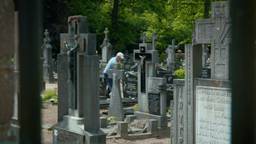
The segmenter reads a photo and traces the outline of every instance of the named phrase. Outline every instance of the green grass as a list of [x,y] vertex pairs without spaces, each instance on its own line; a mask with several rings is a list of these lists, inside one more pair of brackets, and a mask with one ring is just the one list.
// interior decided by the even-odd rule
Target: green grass
[[57,93],[57,91],[53,89],[48,89],[44,91],[43,90],[42,97],[42,101],[45,102],[52,102],[57,103],[58,98]]

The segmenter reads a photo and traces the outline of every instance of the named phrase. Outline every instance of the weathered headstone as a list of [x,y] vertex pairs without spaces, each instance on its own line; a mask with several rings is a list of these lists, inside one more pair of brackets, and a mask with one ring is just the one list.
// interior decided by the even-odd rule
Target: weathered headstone
[[155,47],[157,37],[155,33],[154,33],[152,37],[152,44],[148,43],[145,42],[146,39],[145,34],[142,38],[143,42],[139,44],[139,50],[134,50],[134,60],[138,62],[138,101],[139,111],[136,111],[135,114],[137,118],[149,118],[156,119],[158,122],[158,127],[166,127],[166,117],[165,113],[166,109],[166,93],[165,89],[166,79],[164,78],[160,78],[156,77],[156,64],[157,64],[159,60],[158,56],[158,52]]
[[68,72],[69,70],[68,65],[69,67],[68,59],[67,50],[64,46],[61,50],[60,54],[58,54],[57,60],[57,64],[58,82],[58,104],[59,102],[58,109],[58,122],[62,121],[64,115],[68,115],[69,113],[69,103],[68,99],[69,100],[68,78]]
[[159,115],[165,116],[166,114],[166,93],[165,88],[166,84],[166,80],[165,78],[155,77],[149,77],[148,80],[149,85],[148,88],[149,106],[149,113]]
[[[134,60],[138,62],[139,63],[138,66],[138,100],[139,107],[141,112],[149,112],[148,105],[147,88],[148,84],[147,79],[149,77],[155,76],[156,74],[155,65],[158,61],[158,54],[157,50],[152,49],[152,47],[156,47],[150,44],[145,42],[146,37],[144,35],[143,38],[143,42],[139,44],[139,50],[134,50]],[[153,35],[153,40],[155,40],[156,36]],[[151,42],[154,43],[156,42]]]
[[95,144],[93,143],[101,144],[105,143],[106,139],[106,135],[100,131],[99,108],[99,96],[98,92],[99,86],[99,60],[96,54],[96,35],[88,33],[86,17],[82,16],[71,16],[68,21],[69,23],[69,33],[61,35],[62,40],[61,41],[62,51],[58,58],[59,65],[58,72],[60,72],[59,77],[59,83],[60,92],[59,96],[61,101],[59,110],[62,114],[59,114],[59,123],[55,128],[53,134],[54,139],[54,143],[72,143]]
[[[224,82],[219,81],[215,81],[215,85],[219,83],[221,86],[218,87],[210,85],[207,84],[202,86],[200,85],[196,86],[196,110],[195,114],[196,119],[195,120],[196,124],[195,141],[196,144],[202,144],[214,142],[214,143],[227,144],[231,144],[231,91],[229,87],[229,84]],[[213,82],[211,81],[208,83],[210,84]]]
[[[172,143],[177,144],[183,143],[186,144],[201,144],[210,143],[227,144],[231,143],[230,136],[231,138],[231,120],[230,116],[231,108],[231,102],[230,83],[228,73],[228,58],[230,37],[229,26],[230,28],[228,13],[228,2],[212,2],[212,18],[203,20],[196,21],[196,28],[193,39],[193,45],[185,45],[185,57],[186,61],[185,68],[186,71],[185,76],[185,85],[181,85],[176,79],[175,83],[174,98],[175,103],[174,108],[174,120],[172,130]],[[211,77],[206,77],[202,78],[202,70],[204,67],[205,46],[211,44],[211,51],[210,55],[211,63],[210,67],[211,69]],[[223,58],[225,54],[226,58]]]
[[109,116],[113,116],[116,120],[121,121],[123,120],[124,116],[123,108],[122,103],[121,92],[120,85],[120,81],[123,76],[124,71],[123,70],[113,69],[111,73],[112,76],[113,74],[113,84],[111,93],[112,93],[110,98],[109,113],[108,111]]
[[223,3],[213,3],[212,6],[212,11],[213,9],[212,17],[209,19],[196,20],[195,40],[195,44],[211,44],[211,54],[210,58],[211,62],[211,78],[214,79],[223,79],[228,80],[229,78],[228,70],[229,64],[229,51],[228,49],[231,38],[230,37],[231,31],[230,26],[230,22],[228,6],[225,2],[221,2]]
[[186,109],[187,108],[186,105],[187,100],[184,93],[184,80],[174,80],[174,110],[173,117],[171,123],[172,124],[171,131],[171,142],[172,144],[187,143],[187,135],[188,131],[187,129],[187,125],[185,121],[187,119],[186,115],[187,116],[185,112],[187,112]]
[[[227,144],[231,143],[231,97],[229,75],[229,54],[230,48],[229,46],[231,37],[230,28],[229,8],[227,2],[216,2],[212,4],[212,17],[208,20],[211,21],[211,26],[212,27],[210,35],[211,51],[211,80],[197,79],[195,82],[195,89],[194,91],[196,103],[195,108],[195,144],[211,143],[211,142],[223,144]],[[200,35],[200,33],[196,33],[196,37],[207,37],[207,35]],[[198,25],[197,28],[201,28]]]
[[175,41],[173,38],[172,43],[172,45],[168,45],[168,46],[165,52],[166,52],[167,56],[167,71],[171,73],[173,73],[175,69],[175,49],[178,47],[175,45]]
[[43,42],[44,41],[42,46],[42,50],[43,56],[42,54],[43,68],[43,79],[45,83],[53,82],[54,81],[53,72],[53,64],[52,51],[52,47],[50,43],[51,41],[48,30],[46,29],[44,33],[44,38]]
[[105,32],[104,30],[105,37],[102,44],[101,43],[102,53],[102,59],[101,61],[105,63],[107,63],[110,58],[111,58],[112,52],[112,46],[110,42],[109,41],[108,35],[109,31],[108,28],[105,28]]
[[67,85],[65,92],[67,92],[68,97],[69,113],[70,115],[75,116],[83,117],[83,106],[82,102],[84,97],[81,91],[82,90],[84,85],[84,81],[82,79],[84,75],[84,69],[82,68],[84,61],[83,55],[84,55],[91,51],[88,47],[88,42],[91,38],[90,34],[86,34],[88,33],[88,29],[87,18],[83,16],[72,16],[68,18],[68,23],[69,25],[68,30],[69,30],[67,34],[61,34],[61,51],[63,51],[63,55],[67,55],[67,57],[65,56],[67,59],[63,61],[63,62],[67,61],[68,65],[64,65],[65,69],[62,70],[63,73],[65,71],[67,77],[66,81]]
[[85,54],[85,59],[83,67],[85,74],[82,80],[86,83],[84,83],[84,89],[83,87],[82,92],[84,95],[83,103],[84,105],[83,109],[84,111],[84,120],[85,140],[85,144],[102,144],[106,143],[106,134],[103,133],[100,129],[100,117],[99,110],[100,112],[99,97],[99,59],[96,53],[96,35],[94,34],[90,34],[91,36],[90,41],[87,41],[88,45],[87,44],[87,48],[92,49]]

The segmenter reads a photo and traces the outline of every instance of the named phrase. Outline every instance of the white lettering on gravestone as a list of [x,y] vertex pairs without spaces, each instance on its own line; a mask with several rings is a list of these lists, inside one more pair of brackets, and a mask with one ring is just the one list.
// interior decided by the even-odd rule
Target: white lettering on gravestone
[[207,86],[197,86],[196,89],[196,144],[231,144],[231,93],[229,88],[205,87]]

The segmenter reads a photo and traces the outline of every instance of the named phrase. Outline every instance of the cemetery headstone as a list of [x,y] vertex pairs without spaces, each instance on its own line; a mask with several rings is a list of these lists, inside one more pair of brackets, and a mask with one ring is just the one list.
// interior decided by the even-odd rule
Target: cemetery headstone
[[[175,95],[174,97],[176,102],[174,111],[175,119],[172,130],[172,142],[175,144],[185,143],[183,144],[199,144],[212,143],[227,144],[231,143],[231,97],[229,76],[228,68],[229,62],[228,58],[230,37],[230,21],[228,15],[228,2],[212,2],[212,17],[204,20],[197,20],[195,28],[196,28],[193,39],[193,45],[186,45],[185,49],[186,63],[185,86],[178,87],[179,82],[175,82],[176,86],[174,91]],[[201,78],[203,66],[203,50],[205,44],[211,44],[210,62],[211,74],[211,78]]]
[[124,117],[124,115],[122,103],[121,92],[120,85],[120,81],[123,76],[124,71],[122,70],[114,69],[110,72],[111,74],[109,75],[112,75],[113,79],[113,84],[110,98],[109,113],[108,111],[109,116],[112,116],[116,119],[114,120],[122,121]]
[[105,33],[105,37],[102,44],[101,43],[102,53],[102,59],[101,61],[105,63],[107,63],[110,58],[111,58],[112,54],[112,46],[110,42],[109,43],[109,39],[108,35],[109,31],[108,28],[105,28],[104,35]]
[[166,127],[166,117],[165,113],[166,109],[166,88],[162,88],[166,86],[166,80],[167,79],[163,78],[156,77],[156,65],[159,61],[158,52],[156,49],[156,41],[157,37],[155,33],[152,36],[152,43],[146,43],[146,39],[145,34],[142,38],[143,42],[139,44],[139,50],[134,50],[134,59],[138,64],[138,101],[139,111],[136,111],[135,114],[137,118],[149,118],[156,119],[158,122],[158,127]]
[[50,83],[54,81],[53,72],[53,66],[52,49],[52,45],[50,43],[51,41],[48,30],[46,29],[44,33],[44,38],[42,48],[43,53],[41,54],[43,54],[42,58],[43,64],[43,78],[44,82],[49,83],[50,81]]
[[[146,39],[145,35],[142,37],[143,41],[143,42],[139,44],[139,50],[134,50],[134,60],[138,62],[138,102],[140,109],[140,111],[145,112],[149,112],[148,107],[148,102],[147,91],[146,91],[148,83],[147,82],[147,78],[153,76],[155,76],[156,71],[155,69],[155,65],[158,61],[158,52],[155,50],[151,48],[153,47],[150,43],[146,43]],[[156,39],[156,37],[154,35],[152,39]],[[151,42],[154,43],[156,42]]]
[[177,45],[175,45],[175,41],[173,38],[172,43],[172,45],[168,45],[168,46],[165,52],[166,52],[167,56],[167,71],[171,73],[173,73],[175,69],[175,59],[176,59],[175,57],[176,53],[175,55],[175,50],[177,47]]
[[59,114],[59,121],[58,125],[54,128],[53,135],[54,139],[54,143],[73,143],[92,144],[96,143],[101,144],[105,143],[106,139],[106,135],[100,131],[99,108],[99,96],[98,92],[99,86],[99,60],[96,54],[96,35],[94,34],[88,33],[87,22],[86,17],[82,16],[72,16],[68,18],[69,26],[69,34],[61,34],[61,43],[62,49],[60,54],[58,57],[58,61],[60,66],[58,67],[59,77],[59,98],[60,96],[59,110],[62,114]]

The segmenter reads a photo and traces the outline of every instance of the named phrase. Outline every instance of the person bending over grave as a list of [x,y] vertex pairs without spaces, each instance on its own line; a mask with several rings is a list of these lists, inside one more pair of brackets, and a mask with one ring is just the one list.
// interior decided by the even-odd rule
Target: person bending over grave
[[112,79],[112,75],[109,74],[112,74],[111,70],[122,63],[124,59],[124,54],[122,52],[118,52],[115,57],[112,57],[108,62],[103,72],[104,76],[105,83],[107,84],[107,88],[106,88],[108,92],[108,97],[110,93],[111,93],[113,80]]

